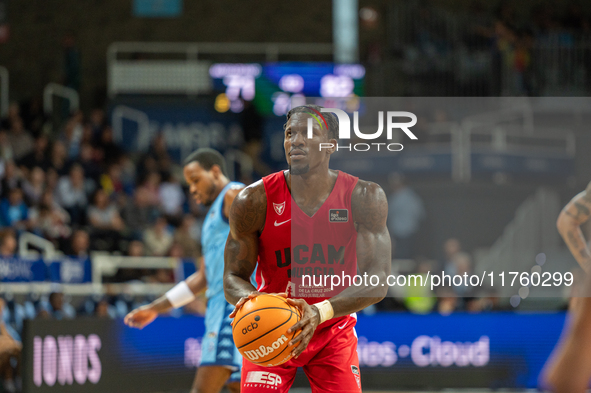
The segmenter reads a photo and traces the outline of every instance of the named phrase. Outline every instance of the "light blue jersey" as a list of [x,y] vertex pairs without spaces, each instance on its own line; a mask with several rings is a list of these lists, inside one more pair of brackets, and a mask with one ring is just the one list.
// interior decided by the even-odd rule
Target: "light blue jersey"
[[235,307],[226,301],[223,289],[224,251],[226,242],[230,229],[228,219],[223,216],[224,200],[227,191],[233,188],[241,188],[245,186],[241,183],[232,182],[225,186],[211,206],[202,227],[202,249],[205,265],[205,271],[208,288],[206,294],[208,300],[205,318],[206,331],[202,343],[201,366],[222,366],[230,368],[234,372],[231,376],[229,382],[240,380],[240,369],[242,362],[242,357],[234,345],[233,340],[230,313]]
[[223,216],[224,200],[227,191],[232,188],[243,188],[244,184],[236,182],[231,182],[224,187],[211,206],[202,227],[201,245],[205,263],[206,276],[208,287],[206,295],[209,300],[219,294],[223,295],[224,250],[226,242],[230,229],[228,219]]

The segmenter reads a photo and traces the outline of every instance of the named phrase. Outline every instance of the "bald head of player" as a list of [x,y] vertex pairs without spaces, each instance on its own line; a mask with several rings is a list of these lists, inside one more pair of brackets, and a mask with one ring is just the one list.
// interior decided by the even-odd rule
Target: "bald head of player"
[[229,182],[227,177],[224,158],[218,151],[207,148],[202,148],[192,153],[185,159],[183,173],[191,194],[197,203],[201,203],[205,206],[210,206],[215,200],[219,194]]
[[[320,113],[321,107],[316,105],[307,105],[293,108],[287,113],[287,120],[284,126],[284,147],[287,161],[291,175],[303,175],[320,170],[327,171],[330,155],[335,151],[335,147],[337,143],[338,125],[335,116],[331,113]],[[308,126],[308,119],[312,119],[313,134],[312,138],[308,138],[307,132]],[[330,147],[324,147],[330,145],[321,145],[321,143],[333,145]]]

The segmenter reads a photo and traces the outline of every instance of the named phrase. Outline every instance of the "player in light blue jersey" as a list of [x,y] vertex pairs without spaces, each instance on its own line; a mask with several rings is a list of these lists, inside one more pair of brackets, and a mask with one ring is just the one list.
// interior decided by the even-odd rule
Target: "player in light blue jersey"
[[225,384],[232,393],[240,391],[240,371],[242,359],[233,342],[231,320],[228,316],[234,307],[225,300],[223,288],[224,250],[229,231],[228,218],[231,204],[236,196],[244,187],[242,183],[230,182],[226,175],[224,157],[218,152],[211,149],[199,149],[185,160],[184,175],[196,202],[210,207],[202,228],[202,239],[203,261],[198,271],[177,285],[161,297],[150,304],[132,311],[125,318],[125,323],[133,327],[142,328],[150,323],[159,315],[187,304],[195,298],[195,294],[200,292],[207,287],[206,295],[208,299],[205,319],[206,331],[202,343],[202,358],[190,393],[219,393]]

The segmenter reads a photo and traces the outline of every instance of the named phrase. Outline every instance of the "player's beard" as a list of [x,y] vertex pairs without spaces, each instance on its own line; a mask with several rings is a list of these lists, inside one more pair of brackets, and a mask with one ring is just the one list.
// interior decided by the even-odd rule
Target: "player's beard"
[[215,185],[212,183],[207,194],[207,200],[205,200],[201,201],[202,205],[206,207],[207,207],[211,206],[214,202],[216,198],[214,197],[215,191]]
[[291,175],[302,175],[308,173],[310,168],[308,164],[304,165],[306,166],[300,167],[294,167],[290,165],[288,167],[289,171]]

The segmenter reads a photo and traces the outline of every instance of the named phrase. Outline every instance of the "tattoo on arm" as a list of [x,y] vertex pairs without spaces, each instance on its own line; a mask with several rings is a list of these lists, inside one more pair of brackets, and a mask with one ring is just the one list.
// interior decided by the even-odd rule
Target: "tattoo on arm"
[[264,225],[266,213],[266,197],[263,182],[258,182],[240,192],[232,204],[229,217],[230,231],[226,244],[224,255],[225,266],[224,273],[224,289],[226,298],[231,304],[235,304],[240,298],[246,296],[255,289],[250,282],[250,278],[257,264],[259,235]]
[[564,208],[559,216],[557,224],[559,231],[572,254],[583,269],[587,271],[591,271],[591,253],[582,232],[580,226],[591,218],[591,182],[586,190],[574,197]]
[[584,205],[582,203],[577,202],[573,203],[577,210],[577,217],[582,218],[588,218],[590,214],[590,212],[588,208]]

